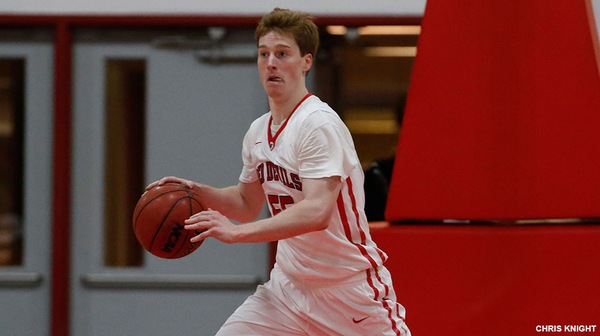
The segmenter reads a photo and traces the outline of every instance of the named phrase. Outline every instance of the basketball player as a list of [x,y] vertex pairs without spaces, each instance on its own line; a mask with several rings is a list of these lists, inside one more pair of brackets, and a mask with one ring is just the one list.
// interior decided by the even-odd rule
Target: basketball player
[[[405,309],[397,302],[390,274],[383,264],[388,257],[371,239],[364,209],[363,173],[350,133],[334,110],[306,89],[305,79],[314,61],[319,41],[318,29],[309,16],[303,13],[277,8],[262,18],[256,30],[258,49],[258,72],[269,101],[270,111],[252,123],[243,141],[243,168],[237,185],[225,188],[217,188],[175,177],[166,177],[149,185],[148,189],[167,182],[179,182],[196,191],[207,210],[196,214],[186,221],[186,230],[205,230],[191,240],[198,241],[211,237],[226,243],[268,242],[278,241],[276,261],[268,282],[260,286],[227,320],[217,335],[411,335],[404,321]],[[266,200],[272,217],[256,221]],[[246,223],[236,226],[230,219]]]

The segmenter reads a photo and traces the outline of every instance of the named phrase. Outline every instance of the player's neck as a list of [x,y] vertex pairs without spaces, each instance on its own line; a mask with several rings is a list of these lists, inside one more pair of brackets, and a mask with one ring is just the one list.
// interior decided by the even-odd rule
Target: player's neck
[[269,102],[272,118],[273,116],[273,123],[278,125],[284,122],[289,116],[293,111],[296,106],[308,93],[307,89],[300,90],[295,94],[290,96],[285,99],[277,99],[269,98]]

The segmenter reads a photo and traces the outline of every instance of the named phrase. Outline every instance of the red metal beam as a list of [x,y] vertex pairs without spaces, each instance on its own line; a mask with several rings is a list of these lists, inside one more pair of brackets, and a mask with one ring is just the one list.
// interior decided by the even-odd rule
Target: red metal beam
[[[184,27],[221,26],[254,27],[261,17],[255,16],[193,15],[80,15],[74,16],[52,15],[0,15],[0,28],[4,26],[33,26],[66,24],[70,27],[105,27],[109,28],[120,27],[137,27],[141,28],[164,27]],[[324,16],[315,15],[317,25],[343,25],[352,26],[375,25],[419,25],[422,17],[412,16]]]
[[71,81],[72,65],[72,33],[68,24],[60,21],[56,26],[55,36],[54,67],[54,102],[53,187],[52,243],[52,262],[51,301],[50,305],[51,313],[51,336],[69,336],[70,290],[70,237],[71,189],[71,111],[72,85]]

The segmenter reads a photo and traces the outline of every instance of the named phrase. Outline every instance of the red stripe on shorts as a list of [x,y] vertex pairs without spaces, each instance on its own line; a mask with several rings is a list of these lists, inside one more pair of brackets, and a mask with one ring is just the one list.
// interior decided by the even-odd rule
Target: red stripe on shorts
[[[360,235],[360,242],[358,243],[353,241],[351,224],[345,210],[346,209],[343,195],[341,191],[337,200],[338,210],[343,226],[346,238],[358,248],[361,253],[368,261],[373,268],[366,270],[366,274],[367,282],[374,292],[374,299],[380,302],[384,308],[388,313],[388,317],[391,323],[393,331],[398,335],[402,335],[401,334],[397,327],[396,320],[392,317],[393,311],[385,299],[389,293],[389,285],[383,281],[378,271],[378,266],[374,259],[368,252],[365,247],[366,241],[366,235],[360,224],[360,217],[353,191],[352,181],[349,177],[346,181],[348,186],[348,195],[351,202],[351,207],[355,222],[354,226],[358,231]],[[374,282],[371,273],[371,269],[374,271],[376,278],[380,285],[384,287],[385,291],[383,298],[380,298],[380,292]],[[383,261],[385,259],[381,250],[377,249],[378,253]]]

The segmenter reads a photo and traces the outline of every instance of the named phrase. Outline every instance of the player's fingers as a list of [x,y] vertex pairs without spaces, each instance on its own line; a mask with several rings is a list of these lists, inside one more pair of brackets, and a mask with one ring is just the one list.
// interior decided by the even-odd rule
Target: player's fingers
[[145,190],[149,190],[157,186],[161,186],[167,183],[176,183],[184,185],[186,188],[193,189],[194,185],[194,181],[188,180],[173,176],[168,176],[160,179],[151,183],[147,186],[146,186]]
[[209,230],[206,230],[195,236],[190,239],[190,242],[195,243],[203,241],[205,239],[210,236]]
[[187,230],[205,230],[209,228],[214,225],[211,221],[214,219],[214,215],[208,211],[203,211],[193,215],[189,218],[184,221],[184,228]]
[[199,212],[199,213],[194,214],[184,221],[185,224],[192,224],[198,222],[203,216],[203,212]]
[[163,178],[159,180],[159,185],[163,185],[166,183],[182,183],[182,179],[179,178],[174,176],[166,176],[168,177],[163,177]]
[[185,223],[190,223],[201,220],[208,220],[214,218],[218,212],[214,211],[213,210],[209,208],[210,209],[206,210],[193,214],[190,218],[185,221]]
[[197,218],[191,218],[187,220],[184,221],[184,229],[189,230],[202,230],[206,229],[207,225],[207,221],[199,217],[195,217]]
[[155,181],[151,183],[146,186],[145,189],[147,191],[157,186],[158,184],[159,186],[159,181]]
[[165,184],[165,183],[172,182],[180,183],[178,180],[178,178],[171,176],[167,177],[164,177],[160,179],[149,184],[149,185],[144,189],[149,190],[157,186],[161,186]]

